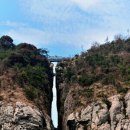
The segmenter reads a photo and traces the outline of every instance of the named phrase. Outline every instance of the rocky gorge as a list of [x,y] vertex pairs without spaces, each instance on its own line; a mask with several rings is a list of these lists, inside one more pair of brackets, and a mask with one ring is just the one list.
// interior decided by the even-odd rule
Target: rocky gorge
[[109,98],[108,99],[108,100],[111,104],[110,108],[107,103],[99,101],[95,102],[93,102],[90,104],[85,108],[80,110],[81,111],[76,111],[70,114],[67,119],[67,124],[69,129],[72,130],[76,129],[77,130],[129,130],[130,128],[130,110],[129,106],[130,102],[130,93],[127,93],[125,97],[121,97],[121,95],[116,95]]
[[58,121],[59,130],[130,130],[130,117],[129,113],[130,105],[130,77],[129,79],[130,73],[130,63],[129,65],[130,57],[130,53],[129,49],[130,45],[130,39],[123,39],[119,37],[119,38],[111,42],[108,42],[102,45],[98,44],[93,45],[90,49],[85,52],[83,52],[79,55],[75,55],[73,58],[64,60],[57,65],[57,75],[58,109],[58,115],[59,123]]
[[[130,130],[130,61],[130,44],[130,39],[123,39],[119,38],[112,42],[101,45],[95,45],[89,50],[71,58],[67,58],[61,61],[53,67],[52,63],[48,59],[46,50],[38,49],[33,45],[26,43],[21,43],[15,46],[11,37],[7,36],[0,37],[0,130]],[[58,125],[55,129],[53,123],[55,119],[55,111],[51,110],[54,108],[51,104],[56,104],[55,109],[58,109]],[[52,70],[56,67],[56,71]],[[54,84],[56,88],[52,88]],[[53,122],[52,119],[52,114],[53,116]]]

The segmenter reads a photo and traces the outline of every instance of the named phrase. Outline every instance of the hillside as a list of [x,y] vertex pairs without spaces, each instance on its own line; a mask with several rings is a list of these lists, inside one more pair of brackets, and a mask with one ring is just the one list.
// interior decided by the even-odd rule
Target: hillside
[[34,46],[30,44],[25,43],[17,44],[19,45],[14,45],[13,40],[11,37],[7,36],[2,36],[0,39],[0,129],[5,130],[17,130],[21,129],[38,130],[48,129],[49,130],[53,129],[50,116],[51,112],[52,93],[53,75],[52,68],[50,67],[50,63],[47,58],[47,51],[42,49],[38,49]]
[[37,48],[33,45],[26,43],[22,43],[15,45],[12,38],[8,36],[2,36],[0,39],[0,130],[21,130],[19,129],[27,130],[75,130],[130,130],[130,38],[124,39],[120,37],[116,37],[114,41],[106,43],[102,45],[95,43],[90,49],[85,52],[83,52],[79,55],[76,55],[72,58],[67,58],[57,64],[56,71],[57,102],[58,112],[58,128],[54,128],[51,117],[52,92],[53,80],[53,72],[52,65],[48,59],[47,60],[48,54],[47,50]]
[[[129,114],[126,110],[128,106],[129,99],[130,79],[130,38],[124,39],[120,37],[116,37],[115,41],[110,42],[106,42],[104,45],[94,44],[88,51],[84,52],[80,55],[75,55],[75,57],[70,59],[65,60],[57,65],[57,79],[58,101],[59,123],[59,129],[62,130],[74,129],[78,128],[82,130],[86,129],[101,130],[105,129],[106,130],[117,130],[120,121],[124,121],[124,124],[119,128],[124,130],[130,129],[130,127],[126,127],[122,126],[127,122],[129,125]],[[94,116],[95,111],[99,113],[99,117]],[[114,114],[120,118],[112,118]],[[108,116],[102,117],[104,113],[105,114]],[[100,113],[100,112],[106,111],[108,112]],[[118,113],[114,113],[114,111],[118,111]],[[115,121],[115,125],[111,124]],[[83,112],[85,112],[86,115],[83,115]],[[112,111],[113,115],[109,112]],[[118,115],[119,113],[123,118]],[[98,122],[100,124],[95,124]],[[86,114],[91,113],[90,115]],[[100,118],[101,115],[102,121]]]

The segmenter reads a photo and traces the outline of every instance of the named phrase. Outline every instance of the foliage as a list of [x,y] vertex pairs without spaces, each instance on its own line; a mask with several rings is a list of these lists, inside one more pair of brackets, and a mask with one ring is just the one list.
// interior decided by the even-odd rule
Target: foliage
[[24,84],[29,84],[37,88],[39,87],[40,88],[44,88],[42,87],[48,86],[49,83],[47,74],[46,73],[45,68],[41,66],[32,66],[28,65],[26,68],[22,68],[19,75],[18,74],[19,80],[20,82],[21,80],[22,84],[26,83]]
[[58,68],[60,68],[60,73],[58,70],[56,74],[61,76],[57,78],[58,83],[59,82],[62,82],[67,80],[68,83],[76,83],[83,87],[88,87],[94,83],[97,82],[101,83],[105,85],[112,85],[116,87],[118,93],[126,93],[127,91],[127,89],[123,87],[125,86],[120,87],[118,86],[117,88],[117,82],[119,81],[125,83],[123,84],[128,84],[126,83],[130,82],[130,38],[126,39],[122,37],[124,36],[118,35],[117,35],[114,40],[105,44],[101,45],[97,43],[93,44],[91,48],[85,52],[82,52],[81,55],[75,55],[75,57],[66,61],[61,62],[63,63],[58,64]]
[[95,80],[93,76],[91,75],[81,75],[78,80],[78,83],[82,86],[87,86],[91,85],[94,81]]
[[84,89],[79,91],[79,94],[87,98],[92,98],[94,93],[93,89],[91,88],[84,88]]
[[116,84],[116,88],[118,93],[127,93],[128,90],[129,89],[124,87],[120,84]]
[[108,85],[106,84],[111,84],[115,85],[115,76],[111,73],[110,73],[105,76],[104,77],[102,80],[102,83]]
[[25,87],[24,90],[25,94],[29,100],[33,100],[37,98],[40,92],[39,89],[38,89],[34,87]]
[[0,50],[1,48],[5,49],[14,48],[15,46],[13,43],[13,39],[11,37],[7,36],[2,36],[0,39]]
[[1,74],[2,72],[3,74],[6,69],[6,71],[11,68],[12,69],[14,70],[16,74],[14,82],[16,82],[24,89],[25,93],[29,99],[34,99],[37,97],[38,91],[42,91],[41,90],[46,92],[46,94],[50,94],[50,89],[52,86],[53,76],[53,72],[51,66],[50,68],[50,63],[47,58],[48,52],[47,50],[42,49],[38,49],[33,45],[27,43],[23,43],[16,45],[13,44],[13,40],[11,37],[7,36],[2,36],[0,39],[0,62],[2,67],[0,69]]
[[67,80],[67,81],[71,81],[71,79],[74,74],[73,70],[72,69],[68,67],[66,71],[65,70],[64,75]]

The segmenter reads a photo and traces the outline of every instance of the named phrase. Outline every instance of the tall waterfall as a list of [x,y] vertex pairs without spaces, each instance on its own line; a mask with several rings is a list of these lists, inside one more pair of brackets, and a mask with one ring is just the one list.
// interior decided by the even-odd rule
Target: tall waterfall
[[[58,124],[58,117],[57,104],[57,95],[56,82],[56,75],[54,75],[53,80],[53,99],[52,104],[51,115],[53,123],[55,128],[57,128]],[[56,69],[55,71],[57,64],[57,62],[53,62],[53,73],[56,74]]]

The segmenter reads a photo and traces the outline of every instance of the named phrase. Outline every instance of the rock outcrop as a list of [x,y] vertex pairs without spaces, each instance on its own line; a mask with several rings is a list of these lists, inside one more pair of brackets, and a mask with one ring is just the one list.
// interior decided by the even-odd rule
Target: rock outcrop
[[14,104],[10,103],[6,104],[2,101],[0,103],[0,129],[3,130],[52,130],[51,121],[49,117],[50,116],[45,115],[35,106],[31,106],[27,104],[21,102],[17,102]]
[[48,60],[47,55],[47,51],[42,49],[39,49],[33,45],[26,43],[22,43],[15,45],[13,44],[13,40],[11,37],[7,36],[2,36],[0,39],[0,130],[54,130],[53,125],[51,119],[51,110],[52,96],[53,76],[53,72],[50,61]]
[[124,98],[120,95],[116,95],[109,98],[107,102],[99,101],[94,102],[90,104],[85,108],[80,110],[81,111],[76,111],[72,113],[69,115],[68,116],[66,120],[66,126],[65,130],[130,130],[130,93],[127,93]]

